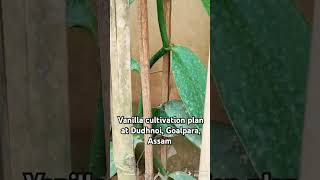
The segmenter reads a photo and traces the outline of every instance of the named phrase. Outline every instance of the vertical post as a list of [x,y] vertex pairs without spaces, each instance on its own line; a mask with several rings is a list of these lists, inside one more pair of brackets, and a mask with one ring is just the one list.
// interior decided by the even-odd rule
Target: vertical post
[[126,128],[130,129],[132,125],[120,124],[117,118],[122,116],[127,117],[132,117],[132,97],[131,80],[130,57],[130,43],[129,20],[129,7],[128,0],[111,0],[110,8],[111,14],[110,32],[111,34],[110,38],[111,42],[110,46],[111,78],[111,113],[113,146],[114,160],[117,170],[118,179],[123,180],[136,180],[135,160],[132,134],[121,134],[121,129]]
[[9,145],[9,131],[7,111],[7,93],[5,63],[4,55],[3,38],[3,32],[2,11],[2,5],[0,0],[0,179],[6,179],[10,178],[10,155],[9,148],[5,147],[5,146]]
[[320,125],[320,113],[319,109],[320,105],[320,85],[319,81],[320,73],[319,75],[320,63],[320,59],[319,61],[320,53],[320,1],[315,1],[314,11],[314,15],[312,39],[311,54],[310,58],[308,88],[307,87],[306,105],[305,116],[303,142],[301,163],[300,172],[300,180],[306,180],[315,179],[319,178],[319,170],[320,154],[319,156],[320,148],[320,143],[319,139],[320,137],[319,133]]
[[[210,66],[208,66],[207,82],[206,87],[205,110],[204,108],[204,122],[202,136],[201,152],[200,159],[199,176],[199,180],[206,180],[210,179]],[[209,55],[209,59],[210,61],[210,57]]]
[[[163,56],[163,60],[162,77],[162,101],[163,103],[168,101],[169,100],[170,80],[170,52]],[[165,16],[166,28],[167,29],[169,44],[171,40],[171,17],[172,5],[172,1],[170,0],[164,0],[164,12]],[[166,168],[167,154],[167,147],[166,145],[162,145],[161,148],[161,162],[164,167],[165,168]]]
[[98,37],[100,53],[100,62],[101,90],[103,101],[104,123],[105,143],[105,149],[106,155],[106,177],[109,177],[110,173],[110,162],[109,164],[110,158],[110,120],[110,45],[110,41],[109,37],[110,33],[110,6],[110,2],[105,0],[97,0],[97,9],[98,31]]
[[37,171],[46,172],[48,177],[67,177],[71,170],[70,147],[69,111],[68,98],[68,78],[67,67],[68,63],[66,39],[65,12],[65,1],[54,1],[32,0],[25,1],[17,0],[2,0],[3,39],[7,95],[7,105],[8,117],[1,124],[5,123],[5,135],[7,140],[3,141],[2,157],[5,157],[4,161],[4,165],[5,172],[4,179],[16,180],[23,179],[22,172],[33,172]]
[[[143,108],[144,118],[150,118],[151,116],[151,107],[150,88],[149,57],[149,43],[148,20],[148,11],[147,0],[139,0],[138,12],[140,27],[140,39],[139,43],[140,57],[141,73],[141,77],[143,104]],[[145,159],[145,179],[148,180],[152,180],[153,178],[153,152],[152,145],[147,145],[148,139],[152,136],[148,134],[144,134]],[[151,128],[151,126],[153,125],[144,123],[144,124],[147,128]]]

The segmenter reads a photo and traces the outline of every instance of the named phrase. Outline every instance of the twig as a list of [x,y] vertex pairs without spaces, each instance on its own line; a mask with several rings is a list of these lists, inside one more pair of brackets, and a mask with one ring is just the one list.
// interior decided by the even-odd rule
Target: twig
[[[140,28],[140,37],[139,46],[140,54],[141,76],[142,95],[143,99],[143,110],[144,118],[150,118],[151,116],[151,109],[150,86],[150,82],[149,73],[150,69],[149,64],[149,55],[148,22],[148,17],[147,0],[139,0],[139,9],[138,9]],[[149,138],[151,138],[151,135],[147,134],[144,135],[145,155],[145,179],[148,180],[152,180],[153,178],[153,152],[152,145],[148,145],[147,143]],[[152,126],[153,125],[144,123],[144,126],[151,128]]]
[[[170,51],[163,56],[163,65],[162,72],[163,70],[162,77],[162,101],[163,103],[168,101],[169,100],[170,78]],[[164,12],[166,28],[167,33],[167,38],[168,44],[170,44],[171,34],[171,13],[172,9],[171,4],[172,6],[172,1],[170,0],[164,0],[163,5],[164,3]],[[166,145],[162,145],[160,150],[161,152],[161,162],[164,167],[165,168],[166,168],[167,162],[167,147]]]

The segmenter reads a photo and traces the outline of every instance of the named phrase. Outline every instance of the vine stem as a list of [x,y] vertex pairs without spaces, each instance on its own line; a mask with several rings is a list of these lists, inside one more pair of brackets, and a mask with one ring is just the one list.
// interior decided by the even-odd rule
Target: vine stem
[[[163,56],[162,73],[162,103],[169,101],[170,85],[170,51],[169,51]],[[169,41],[168,42],[164,42],[170,44],[171,38],[171,17],[172,5],[172,1],[170,0],[165,0],[163,1],[164,9],[164,13],[165,25],[164,32],[168,33],[164,33],[165,41]],[[168,167],[167,166],[167,146],[163,144],[160,149],[161,158],[161,162],[164,168]]]
[[165,15],[163,14],[165,14],[163,0],[157,0],[157,7],[158,21],[161,37],[163,45],[163,47],[169,47],[169,40],[166,27]]
[[163,47],[158,51],[158,52],[153,55],[149,62],[150,66],[150,70],[156,62],[169,51],[167,50]]
[[[138,12],[140,29],[140,33],[139,48],[140,53],[141,75],[142,96],[143,102],[143,110],[144,118],[151,118],[151,109],[150,86],[150,80],[149,73],[150,69],[149,60],[149,48],[148,17],[147,0],[139,0]],[[152,145],[148,145],[148,139],[152,137],[149,133],[144,135],[145,158],[145,180],[153,180],[153,150]],[[149,124],[143,123],[147,128],[151,128],[153,124]]]
[[[149,62],[150,70],[154,65],[155,63],[169,51],[167,48],[162,47],[158,52],[153,55]],[[138,111],[137,115],[140,117],[144,116],[143,115],[143,108],[142,95],[140,95],[138,107]]]

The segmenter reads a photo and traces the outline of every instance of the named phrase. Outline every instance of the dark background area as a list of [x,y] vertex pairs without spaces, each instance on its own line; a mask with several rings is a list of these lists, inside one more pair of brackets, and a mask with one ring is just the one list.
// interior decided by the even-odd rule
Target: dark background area
[[[217,90],[213,79],[211,79],[211,84],[213,88],[211,88],[211,114],[212,120],[219,122],[223,122],[224,123],[229,124],[230,122],[228,118],[227,114],[225,111]],[[302,0],[293,0],[301,11],[301,12],[305,17],[308,23],[312,24],[313,16],[313,5],[314,1],[312,0],[306,0],[308,1]],[[269,22],[264,22],[267,23]]]

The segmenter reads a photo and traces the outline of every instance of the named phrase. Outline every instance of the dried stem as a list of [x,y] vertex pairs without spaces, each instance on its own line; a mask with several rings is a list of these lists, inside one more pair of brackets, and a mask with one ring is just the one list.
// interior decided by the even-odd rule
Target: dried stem
[[[162,69],[163,73],[162,74],[162,101],[163,103],[168,101],[169,100],[170,78],[170,51],[164,55],[163,58],[163,65]],[[170,44],[171,34],[171,17],[172,5],[172,1],[170,0],[165,0],[163,1],[164,7],[164,12],[166,28],[168,35],[167,33],[168,44]],[[164,145],[162,146],[161,147],[161,162],[164,167],[165,168],[166,168],[167,160],[167,147],[168,146]]]
[[[139,0],[139,9],[138,9],[140,28],[140,37],[139,46],[140,54],[141,76],[142,95],[143,101],[143,110],[144,118],[150,118],[151,116],[151,108],[150,87],[150,81],[149,74],[150,76],[149,70],[150,72],[149,61],[149,40],[148,35],[149,37],[148,28],[148,17],[147,0]],[[149,138],[151,138],[151,135],[147,134],[144,135],[145,155],[145,179],[148,180],[153,180],[153,152],[152,145],[148,145],[147,143]],[[151,126],[153,125],[144,123],[144,124],[147,128],[151,128]]]

